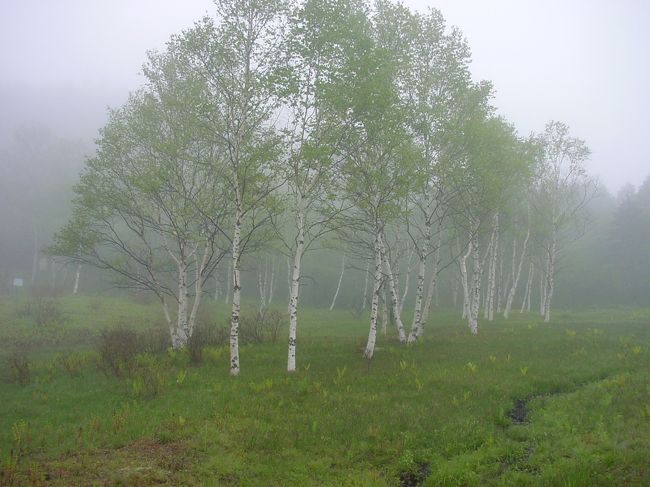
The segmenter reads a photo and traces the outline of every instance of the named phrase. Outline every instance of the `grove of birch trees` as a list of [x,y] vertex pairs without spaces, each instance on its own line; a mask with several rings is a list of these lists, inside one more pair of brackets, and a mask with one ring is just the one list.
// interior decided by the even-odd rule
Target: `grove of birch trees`
[[479,334],[481,309],[484,321],[530,309],[531,293],[539,289],[540,314],[549,322],[562,249],[578,237],[586,223],[585,209],[597,187],[584,169],[590,150],[560,122],[549,122],[541,133],[520,136],[513,125],[496,113],[491,83],[472,79],[470,50],[459,29],[448,27],[439,11],[415,12],[393,1],[336,0],[216,0],[214,17],[201,18],[193,27],[172,37],[163,52],[150,52],[143,69],[145,81],[122,107],[113,110],[99,135],[95,155],[87,160],[76,188],[71,219],[58,233],[49,253],[110,271],[118,286],[146,290],[157,297],[169,328],[174,349],[185,347],[193,334],[202,297],[225,292],[230,308],[230,375],[240,374],[239,329],[242,300],[242,265],[258,266],[257,283],[262,306],[268,306],[286,260],[288,327],[287,371],[296,371],[301,286],[305,280],[303,260],[325,248],[339,252],[340,277],[330,296],[333,309],[346,269],[363,275],[357,312],[368,318],[368,335],[362,355],[370,361],[380,336],[379,324],[391,324],[400,343],[412,343],[425,335],[443,274],[453,294],[454,305],[473,335]]

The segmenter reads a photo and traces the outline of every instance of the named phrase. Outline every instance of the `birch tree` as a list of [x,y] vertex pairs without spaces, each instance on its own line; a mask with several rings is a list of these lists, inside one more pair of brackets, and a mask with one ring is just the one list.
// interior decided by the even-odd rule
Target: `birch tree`
[[552,121],[547,124],[543,133],[537,137],[543,153],[539,162],[539,172],[537,189],[534,205],[538,220],[537,224],[542,233],[540,240],[543,249],[545,262],[544,269],[544,278],[541,310],[545,323],[550,321],[551,304],[555,288],[555,278],[558,255],[569,239],[580,234],[586,206],[596,192],[596,182],[587,175],[585,165],[590,153],[584,141],[570,136],[569,127],[561,122]]
[[177,39],[182,47],[181,52],[184,62],[206,83],[206,101],[202,108],[203,119],[215,144],[224,150],[224,163],[220,174],[225,184],[224,188],[233,208],[231,230],[223,233],[229,241],[232,264],[232,301],[230,331],[230,374],[236,376],[240,373],[239,330],[241,299],[241,282],[240,273],[242,256],[253,236],[268,223],[277,208],[271,195],[282,184],[272,177],[274,163],[278,160],[281,147],[279,138],[271,126],[271,118],[279,105],[276,86],[277,76],[276,67],[284,32],[285,14],[281,2],[274,0],[217,0],[216,4],[217,20],[207,17]]
[[282,172],[288,188],[287,217],[292,220],[293,228],[289,238],[282,238],[287,254],[291,257],[289,276],[289,330],[287,371],[295,371],[299,296],[303,257],[315,241],[331,230],[333,220],[340,211],[336,206],[336,198],[333,183],[339,159],[336,154],[339,126],[332,122],[326,98],[331,97],[341,73],[341,54],[346,48],[350,25],[356,20],[354,10],[344,2],[340,4],[310,0],[297,7],[291,15],[290,29],[283,54],[286,78],[283,100],[287,114],[285,133],[287,156]]
[[395,50],[386,48],[382,45],[380,28],[383,24],[378,14],[373,19],[359,25],[355,46],[346,53],[346,75],[333,102],[343,127],[341,140],[343,199],[350,205],[350,210],[345,214],[350,227],[342,238],[373,252],[375,264],[369,335],[364,355],[368,360],[373,357],[376,339],[379,293],[382,282],[382,266],[391,291],[392,307],[401,340],[405,341],[405,333],[398,311],[398,299],[387,253],[384,233],[388,224],[396,220],[403,208],[399,202],[404,200],[414,176],[412,169],[418,156],[405,129],[405,111],[397,90],[398,72],[401,66]]
[[[225,253],[219,246],[219,229],[215,222],[221,222],[229,206],[218,197],[222,192],[212,168],[221,155],[213,146],[205,143],[205,134],[193,108],[201,103],[202,82],[181,68],[170,53],[152,54],[144,69],[149,85],[132,95],[124,107],[110,112],[109,121],[99,136],[96,155],[88,160],[75,191],[72,220],[59,232],[50,253],[72,256],[82,262],[113,271],[118,286],[151,291],[159,298],[169,329],[174,349],[185,346],[192,334],[204,284]],[[170,305],[173,301],[176,305],[175,321]]]

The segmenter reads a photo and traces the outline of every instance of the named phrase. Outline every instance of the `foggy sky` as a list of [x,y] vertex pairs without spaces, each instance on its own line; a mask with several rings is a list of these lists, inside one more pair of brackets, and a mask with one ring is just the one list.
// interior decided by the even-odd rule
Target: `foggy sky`
[[[492,80],[496,90],[496,107],[524,136],[532,131],[541,132],[547,120],[559,120],[569,124],[574,135],[585,139],[592,152],[588,170],[600,177],[610,191],[616,192],[626,181],[638,185],[650,172],[647,142],[650,132],[650,29],[650,3],[643,0],[604,1],[600,0],[553,0],[542,2],[530,0],[408,0],[406,4],[419,10],[432,6],[441,10],[449,24],[458,26],[467,38],[473,54],[472,70],[476,79]],[[170,35],[188,27],[203,14],[214,12],[211,0],[0,0],[0,141],[5,140],[16,125],[34,122],[46,123],[67,137],[92,139],[103,124],[107,105],[117,106],[125,102],[128,92],[143,84],[140,68],[147,50],[163,48]]]

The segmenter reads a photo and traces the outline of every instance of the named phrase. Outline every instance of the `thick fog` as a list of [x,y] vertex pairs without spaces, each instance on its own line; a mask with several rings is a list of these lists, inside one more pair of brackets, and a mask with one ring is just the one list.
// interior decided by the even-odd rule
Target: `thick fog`
[[[541,130],[546,120],[557,119],[566,122],[576,135],[586,140],[592,152],[590,171],[599,177],[610,191],[615,192],[628,181],[638,186],[649,170],[645,140],[650,121],[650,100],[646,91],[650,81],[650,66],[646,59],[650,36],[647,26],[650,19],[650,5],[643,1],[628,0],[616,3],[601,1],[544,2],[448,0],[433,2],[409,0],[405,4],[421,10],[431,7],[440,9],[450,25],[458,26],[467,38],[472,51],[474,77],[494,82],[497,108],[523,133]],[[141,84],[140,68],[147,50],[162,48],[168,38],[214,9],[210,0],[88,2],[80,0],[64,0],[56,2],[3,0],[0,4],[0,41],[4,47],[0,52],[0,139],[6,141],[18,125],[40,121],[66,137],[91,140],[105,119],[106,105],[117,106],[125,100],[128,92]]]
[[[83,164],[84,156],[93,152],[93,140],[106,121],[107,107],[118,107],[145,81],[140,71],[148,50],[162,50],[170,36],[192,26],[198,18],[215,10],[210,0],[89,2],[81,0],[42,1],[0,1],[0,9],[0,169],[2,196],[3,239],[0,255],[6,275],[33,273],[37,260],[32,249],[43,246],[68,215],[72,187]],[[650,44],[650,5],[642,1],[605,2],[599,1],[546,2],[443,0],[432,2],[409,0],[405,5],[423,11],[432,6],[442,12],[449,26],[460,27],[472,51],[472,73],[475,79],[490,80],[495,88],[494,106],[523,135],[542,131],[547,120],[559,120],[569,125],[572,135],[584,139],[592,153],[585,167],[613,196],[628,182],[638,189],[650,172],[646,144],[650,118],[650,97],[646,96],[650,78],[647,48]]]

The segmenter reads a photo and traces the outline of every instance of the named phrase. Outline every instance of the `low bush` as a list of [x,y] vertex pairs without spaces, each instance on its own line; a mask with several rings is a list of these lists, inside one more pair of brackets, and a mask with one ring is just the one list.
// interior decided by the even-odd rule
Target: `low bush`
[[168,333],[163,326],[157,325],[143,332],[138,332],[121,324],[114,328],[103,330],[99,337],[97,347],[100,368],[107,374],[111,374],[117,377],[131,376],[135,366],[135,358],[137,354],[142,353],[153,354],[163,352],[168,348],[170,341]]
[[141,351],[141,346],[136,331],[120,326],[115,328],[103,330],[99,337],[98,350],[100,358],[100,367],[105,373],[120,377],[131,374],[135,357],[137,353]]
[[240,340],[245,343],[263,343],[265,342],[276,343],[278,339],[281,326],[286,320],[286,314],[278,310],[274,309],[265,308],[252,315],[243,313],[240,318]]
[[55,299],[40,296],[29,299],[16,309],[16,315],[20,318],[27,318],[33,320],[38,326],[48,326],[58,324],[63,321],[63,313],[61,304]]
[[27,357],[26,352],[18,351],[12,353],[7,359],[7,364],[9,369],[11,381],[16,382],[22,385],[26,385],[30,383],[31,379],[31,364]]
[[164,390],[166,383],[165,371],[162,365],[150,353],[140,353],[135,356],[133,361],[132,376],[130,380],[131,390],[134,395],[139,398],[149,398],[157,395]]

